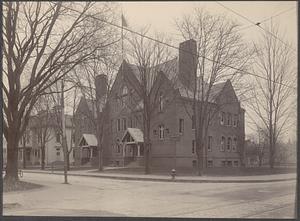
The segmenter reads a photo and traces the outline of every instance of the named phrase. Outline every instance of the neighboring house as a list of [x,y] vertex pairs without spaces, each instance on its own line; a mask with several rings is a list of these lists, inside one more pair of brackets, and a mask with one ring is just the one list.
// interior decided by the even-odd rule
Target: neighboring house
[[[45,165],[50,167],[52,163],[58,161],[63,161],[63,151],[61,143],[62,137],[60,127],[61,127],[57,120],[57,116],[55,112],[50,112],[48,120],[38,115],[31,116],[29,122],[27,129],[22,138],[19,142],[19,162],[20,166],[23,165],[25,159],[26,165],[41,165],[41,146],[43,143],[42,139],[44,139],[45,147]],[[71,135],[72,131],[72,116],[68,115],[65,115],[66,125],[66,136],[67,140],[68,148],[71,148],[71,140],[75,137]],[[41,132],[46,129],[47,131],[46,138],[42,138]],[[73,151],[70,154],[70,160],[71,165],[74,162]],[[74,147],[74,139],[72,142]]]
[[[157,110],[152,121],[151,130],[151,163],[155,167],[171,168],[175,166],[185,168],[191,168],[196,167],[197,163],[194,128],[195,126],[191,118],[187,113],[186,109],[191,110],[192,106],[193,91],[187,85],[187,79],[190,79],[192,74],[192,56],[182,52],[191,50],[193,53],[196,49],[196,43],[193,39],[180,44],[179,57],[166,62],[155,67],[161,75],[161,79],[164,83],[159,89]],[[109,164],[125,166],[132,162],[142,166],[144,153],[142,125],[142,115],[143,105],[140,98],[133,87],[139,82],[139,73],[137,67],[124,61],[121,66],[117,75],[111,91],[111,96],[109,100],[110,113],[109,117],[110,127],[110,136],[104,137],[108,140],[109,160]],[[243,152],[245,132],[244,131],[244,116],[245,110],[241,108],[240,103],[231,84],[230,79],[225,82],[219,83],[213,86],[211,90],[209,101],[215,112],[212,116],[208,131],[207,143],[205,149],[205,158],[207,167],[239,167],[241,164],[241,156],[240,152]],[[155,81],[151,87],[156,87]]]

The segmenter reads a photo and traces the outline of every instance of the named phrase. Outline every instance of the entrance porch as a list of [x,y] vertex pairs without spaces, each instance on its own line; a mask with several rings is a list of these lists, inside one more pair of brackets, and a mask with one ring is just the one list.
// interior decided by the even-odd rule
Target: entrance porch
[[124,164],[123,166],[142,166],[144,163],[144,148],[143,133],[140,129],[136,128],[128,128],[125,132],[121,141],[122,143],[122,147],[124,162],[123,160]]

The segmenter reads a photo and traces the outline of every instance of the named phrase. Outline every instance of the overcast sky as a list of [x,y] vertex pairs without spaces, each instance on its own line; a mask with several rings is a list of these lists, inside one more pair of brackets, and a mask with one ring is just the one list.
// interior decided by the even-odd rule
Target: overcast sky
[[[240,32],[242,32],[245,40],[248,42],[256,41],[263,30],[256,26],[251,24],[250,22],[240,16],[225,8],[216,2],[213,1],[209,2],[122,2],[121,7],[130,29],[135,30],[150,24],[150,31],[149,36],[155,32],[162,32],[169,36],[174,40],[174,44],[179,44],[182,40],[174,25],[174,20],[192,12],[194,7],[201,7],[213,15],[225,15],[229,18],[234,20],[241,25],[241,29],[246,28]],[[280,33],[283,37],[282,40],[292,43],[295,50],[297,49],[297,1],[256,1],[252,2],[248,1],[220,1],[220,3],[256,23],[261,21],[261,27],[268,27],[271,21],[276,24],[278,24]],[[294,126],[285,137],[285,140],[292,139],[296,139],[296,122]],[[246,134],[253,133],[253,132],[250,128],[246,126]],[[265,18],[270,20],[262,22]],[[277,16],[270,19],[273,16]]]
[[[212,14],[225,14],[230,18],[235,20],[240,24],[242,29],[252,24],[245,19],[224,8],[216,2],[213,1],[209,2],[194,2],[121,2],[123,12],[128,22],[130,28],[137,29],[146,25],[151,25],[151,30],[153,31],[164,32],[173,36],[171,37],[176,37],[178,33],[174,25],[174,19],[179,18],[184,14],[192,13],[194,7],[202,7]],[[220,1],[220,3],[244,16],[252,21],[257,22],[264,20],[284,11],[290,10],[272,19],[272,21],[279,24],[281,32],[286,34],[286,40],[291,41],[296,49],[297,37],[297,2],[293,1],[265,1],[261,2],[253,1],[255,2],[245,1]],[[253,26],[241,31],[244,33],[247,40],[255,40],[261,29],[253,25]],[[271,19],[261,24],[263,28],[265,25],[270,25]]]

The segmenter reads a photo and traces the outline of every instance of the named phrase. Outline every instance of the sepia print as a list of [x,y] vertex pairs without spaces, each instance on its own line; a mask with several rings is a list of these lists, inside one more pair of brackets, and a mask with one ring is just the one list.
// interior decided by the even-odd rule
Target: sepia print
[[198,218],[297,218],[296,182],[297,160],[296,141],[297,93],[297,2],[241,1],[177,2],[17,2],[3,2],[2,46],[3,144],[2,152],[3,218],[10,216],[103,217],[165,217]]

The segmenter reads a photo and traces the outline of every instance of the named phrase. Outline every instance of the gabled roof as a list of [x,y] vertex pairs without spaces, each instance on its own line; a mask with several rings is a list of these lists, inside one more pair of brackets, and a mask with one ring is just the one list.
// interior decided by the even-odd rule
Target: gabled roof
[[[153,80],[159,72],[163,72],[163,73],[174,85],[174,89],[178,89],[180,93],[181,96],[185,98],[193,99],[194,95],[193,91],[184,86],[178,77],[179,68],[178,64],[178,62],[179,64],[177,56],[176,58],[170,60],[152,67],[149,71],[149,76],[148,74],[150,84],[149,85],[150,89],[153,85]],[[213,85],[211,88],[209,95],[208,101],[214,103],[216,102],[216,99],[222,91],[224,87],[229,80],[228,80],[224,82],[219,82]],[[130,64],[125,61],[124,62],[129,68],[138,81],[140,82],[140,75],[139,71],[138,66],[134,65],[135,64]],[[201,90],[202,92],[200,84],[198,84],[199,86],[196,93],[196,99],[198,96],[200,101]],[[139,103],[136,107],[135,109],[141,109],[143,105]],[[206,93],[208,89],[208,85],[204,85],[204,93]]]
[[143,143],[144,141],[143,137],[143,133],[140,129],[136,128],[127,128],[127,129],[124,134],[121,140],[123,143],[123,141],[127,134],[128,134],[133,138],[134,142],[139,143]]
[[98,143],[97,140],[96,136],[93,134],[83,134],[80,140],[79,144],[81,143],[83,139],[85,140],[88,146],[97,146]]

